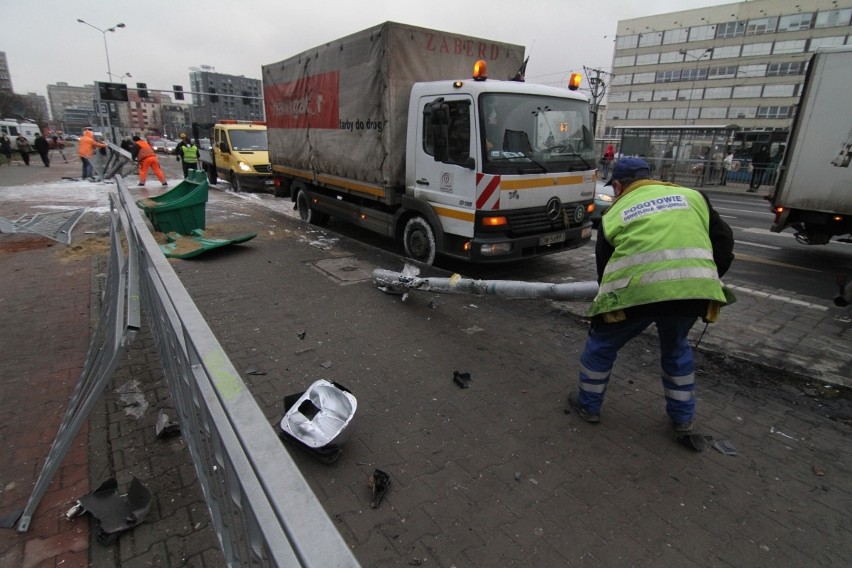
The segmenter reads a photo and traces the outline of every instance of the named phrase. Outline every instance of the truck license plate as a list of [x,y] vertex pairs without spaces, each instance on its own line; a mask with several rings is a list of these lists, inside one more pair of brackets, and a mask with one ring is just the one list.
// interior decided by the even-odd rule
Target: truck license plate
[[560,232],[543,236],[539,238],[539,246],[545,246],[554,244],[564,242],[566,238],[566,234],[564,232]]
[[265,185],[269,186],[274,184],[274,180],[265,180],[264,183]]

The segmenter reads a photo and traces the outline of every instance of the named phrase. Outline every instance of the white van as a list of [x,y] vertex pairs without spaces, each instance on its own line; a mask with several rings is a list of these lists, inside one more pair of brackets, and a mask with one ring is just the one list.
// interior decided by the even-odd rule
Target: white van
[[19,135],[23,135],[31,145],[34,144],[36,134],[40,132],[38,125],[30,122],[22,122],[12,119],[0,119],[0,134],[5,135],[9,138],[13,148],[15,147],[15,140]]

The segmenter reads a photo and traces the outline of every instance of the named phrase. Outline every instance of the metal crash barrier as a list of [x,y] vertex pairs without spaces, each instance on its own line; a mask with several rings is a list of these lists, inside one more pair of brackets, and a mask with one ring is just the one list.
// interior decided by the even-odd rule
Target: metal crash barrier
[[125,347],[139,328],[140,300],[151,330],[180,423],[180,431],[188,446],[225,558],[230,566],[284,566],[355,567],[359,565],[198,310],[150,232],[122,177],[115,177],[118,193],[111,193],[111,253],[101,319],[91,341],[85,367],[46,463],[29,501],[16,527],[19,532],[27,531],[34,512],[72,442],[113,373]]
[[325,567],[359,566],[356,560],[278,437],[155,241],[122,178],[116,178],[121,203],[130,220],[130,239],[138,245],[142,300],[179,419],[182,433],[188,445],[228,565],[310,566]]
[[[56,437],[28,502],[15,527],[20,532],[27,532],[34,513],[71,445],[112,376],[115,369],[127,346],[134,338],[139,329],[140,322],[139,288],[136,241],[129,238],[128,219],[124,210],[117,208],[114,194],[110,194],[110,254],[99,322],[91,338],[83,370],[74,391]],[[122,246],[122,240],[127,242],[127,251]]]

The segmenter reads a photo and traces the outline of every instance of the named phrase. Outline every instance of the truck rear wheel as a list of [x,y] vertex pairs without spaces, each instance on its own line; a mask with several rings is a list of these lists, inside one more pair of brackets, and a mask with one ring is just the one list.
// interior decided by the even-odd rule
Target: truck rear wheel
[[406,255],[416,260],[428,265],[432,265],[436,257],[437,251],[435,235],[434,231],[426,219],[420,216],[415,216],[408,220],[405,227],[403,238],[405,251]]
[[329,217],[327,214],[317,211],[311,207],[311,201],[307,191],[299,188],[296,199],[296,207],[299,213],[300,219],[305,222],[319,226],[324,224],[328,221]]

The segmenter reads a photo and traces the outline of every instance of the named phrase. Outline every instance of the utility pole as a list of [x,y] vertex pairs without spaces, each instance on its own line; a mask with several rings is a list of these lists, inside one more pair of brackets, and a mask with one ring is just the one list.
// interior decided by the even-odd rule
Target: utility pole
[[590,87],[592,120],[593,122],[592,127],[593,137],[596,132],[598,117],[598,109],[605,95],[608,81],[613,74],[603,70],[591,68],[584,66],[584,70]]

